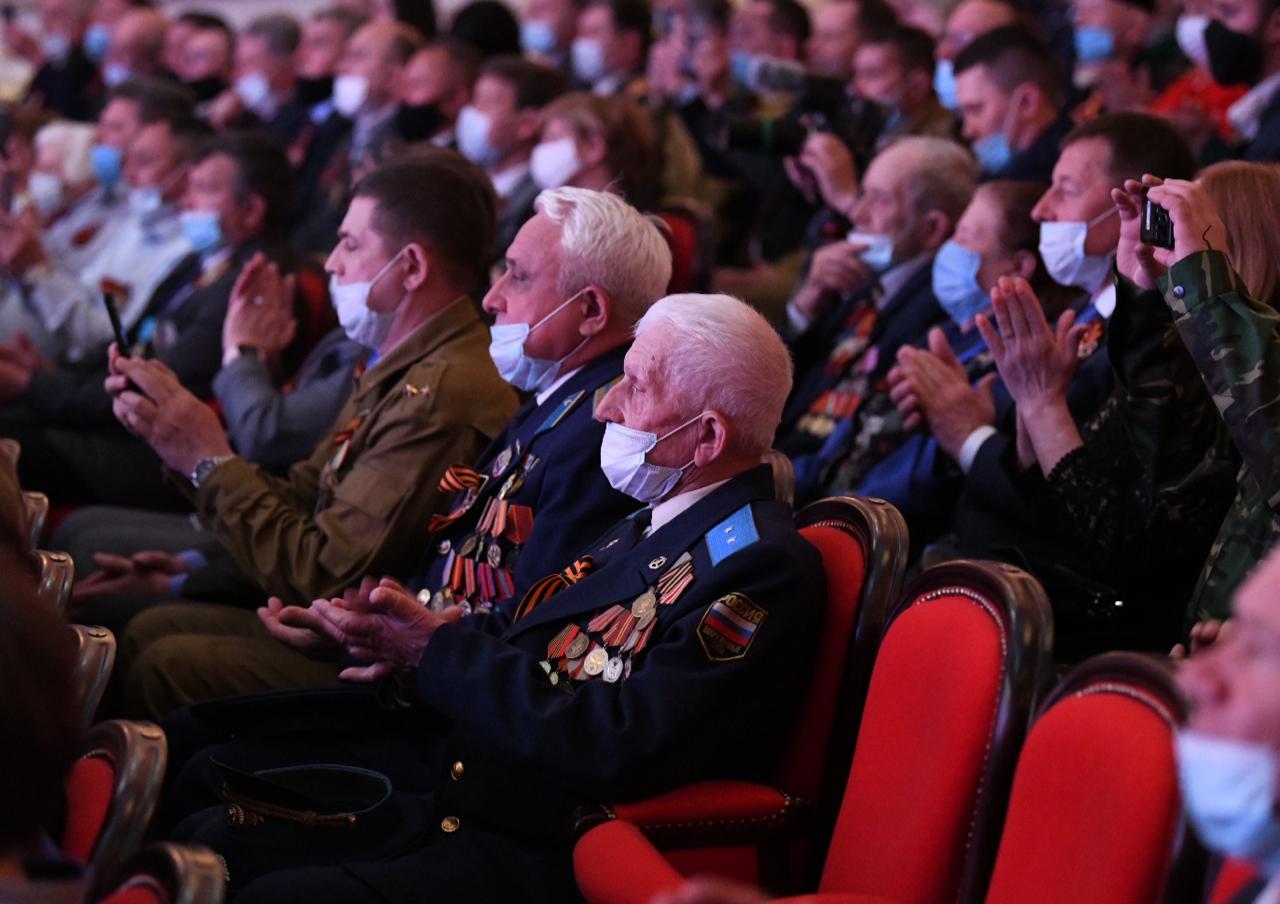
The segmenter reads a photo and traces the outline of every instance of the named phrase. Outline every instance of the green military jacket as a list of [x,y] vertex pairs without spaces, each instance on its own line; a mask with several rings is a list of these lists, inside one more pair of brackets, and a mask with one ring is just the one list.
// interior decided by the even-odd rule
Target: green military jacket
[[1239,473],[1237,495],[1212,546],[1190,605],[1192,618],[1228,617],[1234,591],[1280,536],[1280,319],[1275,310],[1251,298],[1222,253],[1210,251],[1194,254],[1176,263],[1160,281],[1160,290],[1173,313],[1177,330],[1200,371],[1242,463]]
[[439,480],[449,463],[474,460],[511,417],[519,404],[513,389],[499,377],[488,354],[489,334],[469,299],[461,298],[431,318],[358,377],[354,393],[339,414],[334,427],[309,458],[293,466],[285,478],[273,477],[240,457],[216,468],[196,493],[196,506],[204,521],[244,571],[270,593],[294,604],[336,595],[367,574],[409,573],[421,552],[430,515],[446,508],[452,495],[439,490]]

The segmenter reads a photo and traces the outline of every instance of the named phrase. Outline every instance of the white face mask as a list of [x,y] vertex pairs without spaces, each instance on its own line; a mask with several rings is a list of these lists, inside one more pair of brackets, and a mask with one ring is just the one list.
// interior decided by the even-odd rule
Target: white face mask
[[1210,21],[1207,16],[1197,15],[1182,15],[1176,20],[1175,35],[1179,48],[1199,69],[1209,70],[1209,59],[1205,34]]
[[631,428],[612,422],[606,424],[600,452],[601,468],[614,489],[643,503],[651,503],[661,500],[671,492],[686,469],[694,463],[693,459],[678,469],[649,463],[645,456],[662,441],[701,419],[700,413],[660,437],[652,433]]
[[266,77],[261,73],[251,73],[238,78],[234,85],[235,92],[247,108],[253,112],[263,114],[271,107],[271,92],[270,85]]
[[584,293],[585,289],[576,293],[533,325],[523,323],[495,324],[490,327],[491,339],[489,353],[500,375],[510,384],[524,391],[540,391],[553,383],[558,375],[562,364],[585,345],[589,337],[585,337],[576,347],[561,359],[553,361],[531,357],[525,354],[524,345],[528,335],[558,314]]
[[847,234],[847,241],[867,246],[859,255],[860,259],[876,273],[882,273],[892,265],[894,247],[894,238],[888,234],[868,233],[853,231]]
[[370,309],[367,302],[373,287],[401,256],[403,249],[385,264],[370,281],[354,283],[339,284],[337,274],[330,274],[330,295],[341,327],[350,340],[367,348],[378,350],[385,340],[395,320],[398,311],[380,312]]
[[368,81],[364,76],[345,74],[335,77],[332,98],[333,106],[340,114],[349,119],[355,117],[364,105],[368,95],[369,86]]
[[543,142],[535,146],[532,152],[530,163],[531,175],[540,189],[555,189],[565,185],[583,169],[575,140],[567,136],[556,140]]
[[1247,860],[1268,876],[1280,875],[1280,818],[1275,814],[1277,770],[1280,766],[1275,751],[1261,745],[1208,736],[1182,729],[1175,738],[1183,803],[1199,836],[1208,847],[1223,854]]
[[125,65],[118,63],[109,63],[103,67],[102,76],[104,83],[109,87],[113,87],[125,81],[131,77],[131,71]]
[[48,215],[58,210],[63,204],[65,189],[62,181],[58,176],[51,173],[40,171],[33,171],[28,178],[27,189],[33,205],[43,215]]
[[155,212],[161,208],[163,204],[161,188],[153,187],[140,187],[131,189],[128,198],[129,209],[134,215],[142,217]]
[[456,130],[459,151],[472,162],[481,167],[491,167],[497,163],[500,155],[490,140],[492,122],[489,116],[469,104],[460,111],[457,121]]
[[1049,274],[1054,281],[1064,286],[1074,286],[1093,293],[1100,288],[1110,273],[1112,259],[1110,255],[1095,256],[1086,254],[1084,247],[1089,231],[1096,225],[1117,212],[1113,207],[1087,222],[1044,222],[1040,224],[1039,250]]
[[593,84],[605,76],[604,48],[599,41],[587,38],[578,38],[573,41],[570,50],[570,57],[571,67],[574,77],[582,83]]

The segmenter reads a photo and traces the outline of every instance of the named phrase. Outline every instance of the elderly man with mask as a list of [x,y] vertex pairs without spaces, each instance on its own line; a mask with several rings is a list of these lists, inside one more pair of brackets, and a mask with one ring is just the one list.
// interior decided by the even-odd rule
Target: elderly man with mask
[[[408,841],[397,831],[344,834],[338,850],[316,832],[278,821],[262,834],[228,831],[223,809],[195,816],[181,830],[219,848],[244,901],[419,901],[423,889],[452,901],[561,901],[575,898],[571,864],[573,812],[583,805],[638,798],[704,778],[746,779],[770,773],[815,647],[825,585],[820,559],[794,528],[790,506],[774,498],[771,471],[759,462],[771,441],[790,382],[787,350],[764,318],[728,296],[682,295],[659,300],[640,320],[619,381],[603,399],[596,415],[606,421],[599,463],[611,485],[649,505],[616,525],[516,601],[486,614],[434,613],[390,581],[354,599],[312,604],[333,637],[369,664],[344,674],[355,681],[395,675],[400,696],[413,708],[390,736],[361,732],[332,746],[311,737],[294,752],[284,738],[215,746],[205,754],[240,768],[322,761],[382,769],[399,792],[435,794],[400,803],[418,809],[426,832]],[[257,881],[254,874],[298,865]],[[269,801],[245,800],[248,813]],[[273,835],[270,857],[258,845]],[[200,757],[186,776],[198,781]]]
[[113,355],[108,386],[118,420],[144,439],[183,483],[216,542],[216,550],[238,566],[220,580],[205,573],[218,565],[201,557],[167,558],[137,567],[129,613],[98,607],[118,624],[186,581],[203,579],[208,596],[242,600],[247,580],[254,603],[267,591],[295,603],[339,592],[365,572],[410,568],[417,549],[413,531],[444,504],[439,478],[450,462],[471,460],[500,429],[516,407],[514,394],[484,357],[487,333],[467,295],[484,273],[481,252],[491,235],[494,200],[482,174],[450,152],[438,151],[381,168],[360,182],[342,226],[341,239],[328,260],[331,294],[348,337],[376,351],[376,361],[364,371],[329,435],[284,478],[273,478],[235,454],[217,418],[159,362]]
[[[635,323],[666,286],[671,269],[670,252],[658,229],[624,201],[608,193],[569,188],[542,193],[535,217],[523,228],[506,254],[506,271],[485,297],[483,308],[495,318],[489,352],[503,379],[533,396],[478,458],[454,461],[441,479],[441,489],[455,493],[451,506],[410,531],[413,543],[425,548],[417,568],[397,571],[436,612],[455,605],[487,612],[499,601],[522,596],[536,580],[558,569],[609,526],[635,508],[637,502],[611,488],[598,466],[598,448],[605,428],[593,416],[597,405],[618,379]],[[129,711],[159,719],[176,706],[202,699],[333,680],[334,672],[318,669],[316,662],[332,662],[336,650],[310,612],[274,599],[257,612],[185,603],[155,608],[136,619],[123,643]],[[238,620],[253,636],[227,636],[225,628]],[[221,629],[222,637],[201,633],[208,623]]]
[[859,192],[847,213],[856,231],[815,251],[806,276],[788,304],[792,350],[797,363],[797,383],[786,408],[777,447],[798,460],[798,479],[816,482],[818,463],[804,460],[818,452],[841,420],[853,413],[859,402],[889,368],[899,346],[916,341],[945,316],[931,292],[931,261],[970,201],[977,181],[977,170],[968,152],[953,140],[909,136],[878,153],[867,170]]

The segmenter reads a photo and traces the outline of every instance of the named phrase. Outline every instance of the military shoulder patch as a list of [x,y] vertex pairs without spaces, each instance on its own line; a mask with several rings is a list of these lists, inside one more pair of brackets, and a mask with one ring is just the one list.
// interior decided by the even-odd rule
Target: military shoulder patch
[[766,611],[753,603],[748,597],[739,593],[731,593],[718,599],[708,608],[698,626],[697,631],[700,642],[710,661],[728,661],[742,658],[750,647],[756,631],[767,615]]
[[760,539],[755,523],[751,505],[748,504],[735,512],[710,530],[705,537],[713,567],[735,553],[750,546]]

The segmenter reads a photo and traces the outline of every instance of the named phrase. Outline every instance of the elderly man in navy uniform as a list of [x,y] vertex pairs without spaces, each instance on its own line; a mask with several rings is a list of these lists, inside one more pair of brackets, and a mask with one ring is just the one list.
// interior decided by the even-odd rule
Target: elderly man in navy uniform
[[[620,518],[637,508],[637,501],[611,488],[597,464],[603,425],[594,418],[595,406],[619,377],[635,323],[664,290],[671,273],[670,249],[656,226],[615,194],[565,187],[539,195],[536,215],[524,226],[508,250],[506,271],[485,297],[482,305],[494,318],[489,352],[501,376],[516,388],[534,394],[476,460],[447,467],[439,490],[456,493],[449,509],[432,517],[426,527],[427,551],[410,584],[437,611],[455,604],[467,609],[489,609],[498,601],[523,595],[535,580],[558,568]],[[303,687],[316,672],[306,657],[332,658],[337,649],[317,628],[314,614],[274,599],[258,613],[269,632],[291,650],[267,637],[201,636],[201,620],[186,602],[149,612],[128,635],[123,655],[130,664],[126,697],[133,713],[158,719],[177,706],[201,700],[277,689],[272,679],[284,670],[303,676],[292,684]],[[205,646],[220,643],[216,669],[193,668],[192,645]]]
[[[312,604],[333,638],[366,663],[343,673],[350,680],[390,679],[419,726],[417,760],[394,763],[382,738],[354,757],[355,742],[301,745],[291,761],[389,765],[397,830],[389,834],[318,829],[292,820],[289,800],[272,805],[257,795],[286,772],[251,776],[225,818],[221,811],[197,814],[179,832],[212,844],[224,855],[239,902],[574,901],[571,859],[573,812],[585,805],[634,799],[702,779],[762,779],[772,771],[815,650],[825,592],[820,556],[797,534],[789,505],[774,498],[771,470],[759,463],[773,436],[791,381],[790,357],[762,316],[730,297],[685,295],[659,300],[639,322],[620,382],[604,397],[596,415],[607,422],[599,462],[611,485],[649,505],[613,527],[565,567],[535,583],[516,605],[465,617],[458,606],[436,613],[389,580],[361,598]],[[232,743],[211,753],[230,765],[244,764]],[[278,738],[271,740],[277,768],[288,759]],[[408,800],[404,788],[428,792]]]

